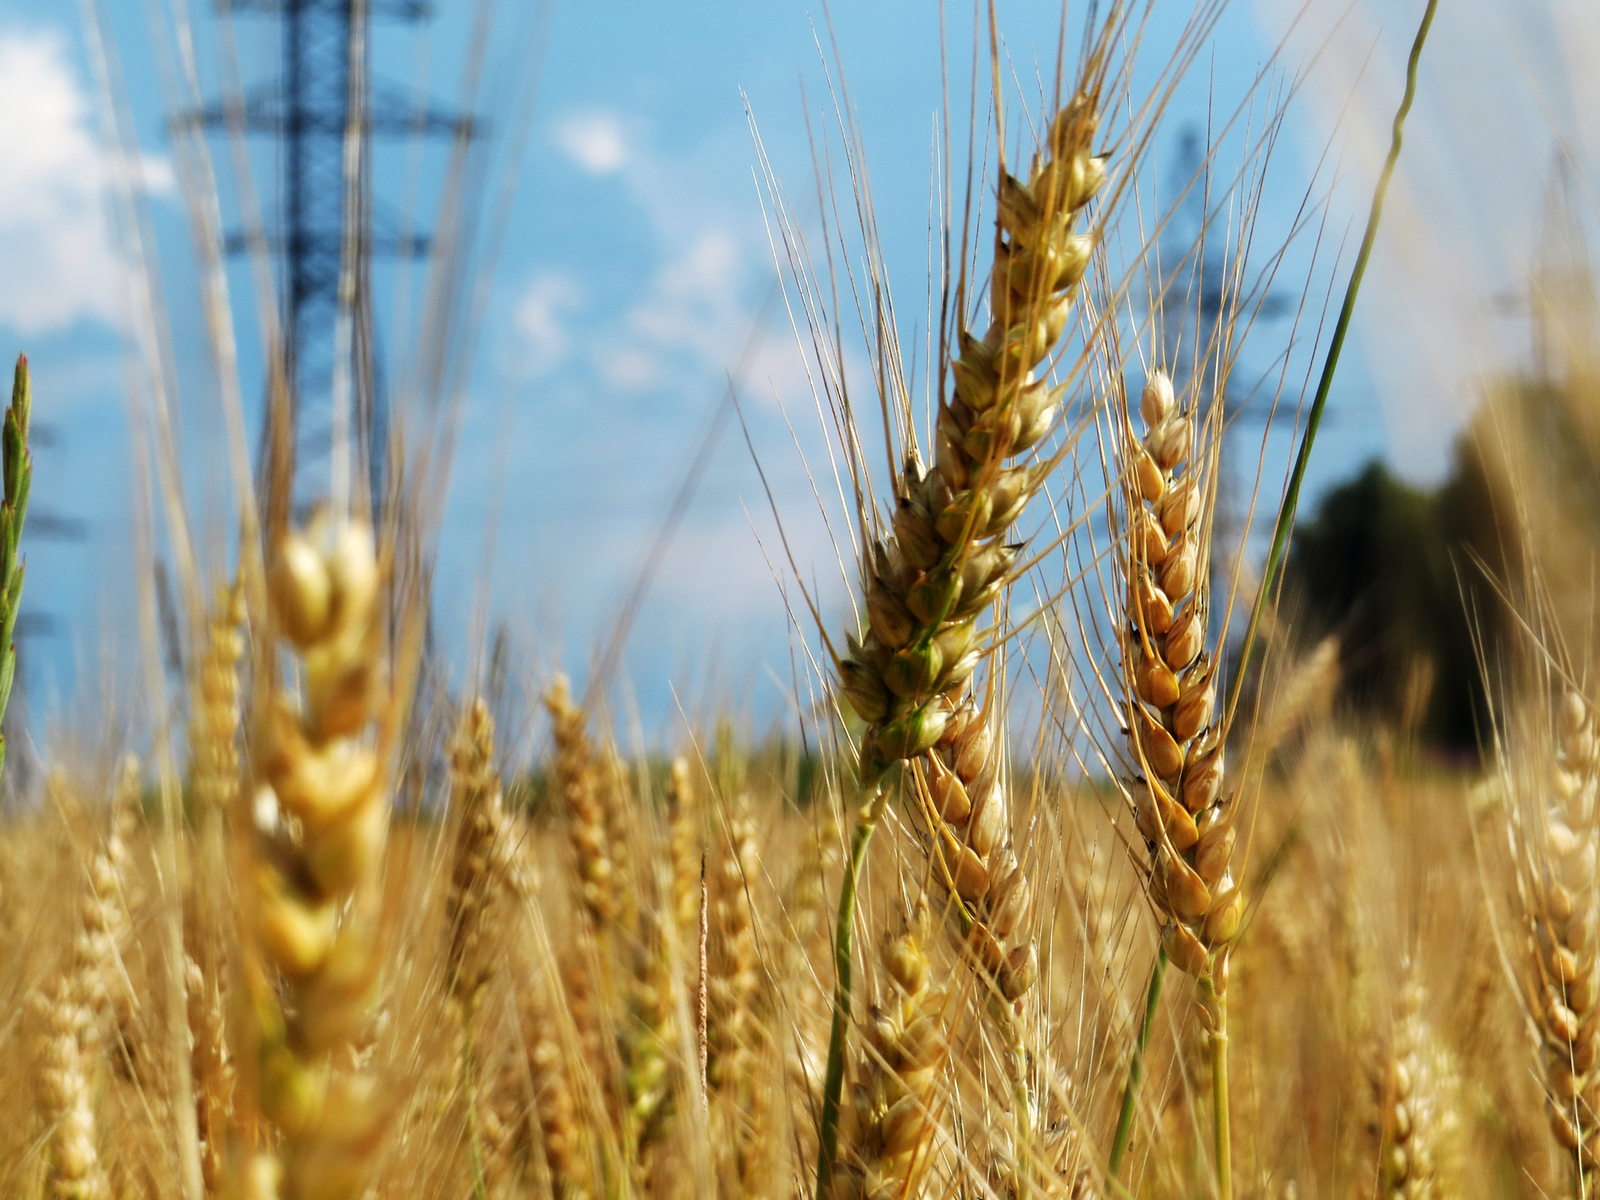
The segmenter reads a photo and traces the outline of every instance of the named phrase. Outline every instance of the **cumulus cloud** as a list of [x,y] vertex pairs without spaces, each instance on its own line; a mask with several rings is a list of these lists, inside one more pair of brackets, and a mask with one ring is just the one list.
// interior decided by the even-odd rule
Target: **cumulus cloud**
[[554,136],[558,147],[584,170],[593,175],[611,174],[623,168],[628,159],[628,147],[621,122],[615,115],[599,110],[571,113],[557,122]]
[[123,322],[123,274],[127,262],[116,248],[108,226],[106,204],[111,188],[124,184],[129,171],[138,171],[145,189],[158,194],[172,191],[172,172],[164,159],[148,158],[124,165],[105,152],[94,135],[89,94],[70,64],[62,39],[52,32],[0,32],[0,130],[0,260],[6,264],[7,286],[0,290],[0,322],[28,336],[89,320],[119,325]]

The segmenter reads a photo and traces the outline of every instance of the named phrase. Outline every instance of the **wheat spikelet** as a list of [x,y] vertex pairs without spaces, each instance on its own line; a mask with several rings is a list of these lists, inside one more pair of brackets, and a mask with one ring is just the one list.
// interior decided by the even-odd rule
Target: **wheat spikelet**
[[369,525],[321,511],[303,533],[285,533],[277,546],[270,579],[271,631],[300,656],[302,693],[298,705],[284,695],[275,670],[264,672],[257,751],[258,806],[277,809],[276,826],[260,832],[255,868],[258,960],[281,978],[281,995],[260,965],[247,974],[259,1053],[259,1108],[280,1134],[276,1154],[264,1154],[247,1168],[256,1187],[275,1177],[284,1200],[339,1200],[359,1193],[382,1130],[386,1105],[371,1074],[351,1067],[369,1014],[369,991],[379,965],[377,870],[385,843],[387,816],[386,729],[374,746],[367,731],[391,704],[380,599],[382,575]]
[[1210,516],[1196,438],[1194,407],[1180,409],[1166,373],[1156,370],[1142,392],[1140,407],[1147,431],[1143,441],[1132,440],[1130,412],[1125,471],[1128,499],[1127,627],[1123,653],[1130,758],[1143,775],[1133,786],[1137,824],[1150,850],[1150,895],[1163,921],[1162,942],[1171,960],[1190,975],[1210,976],[1220,992],[1226,985],[1226,958],[1219,953],[1237,932],[1244,900],[1228,869],[1235,837],[1233,803],[1222,795],[1224,729],[1215,716],[1217,665],[1206,651],[1208,606],[1204,584],[1209,558]]
[[954,712],[954,703],[984,654],[984,641],[975,629],[978,616],[1000,593],[1019,549],[999,541],[1043,480],[1043,466],[1028,462],[1004,465],[1035,447],[1051,428],[1065,390],[1034,376],[1061,336],[1094,245],[1093,232],[1074,232],[1074,220],[1104,180],[1104,163],[1089,150],[1098,121],[1096,94],[1081,92],[1051,122],[1045,151],[1036,156],[1027,183],[1004,174],[999,189],[999,221],[990,297],[991,323],[981,338],[961,332],[959,358],[951,363],[956,393],[941,401],[935,436],[935,466],[925,473],[914,452],[908,456],[895,482],[896,504],[892,536],[870,540],[862,570],[869,628],[838,664],[842,689],[868,726],[861,745],[861,777],[873,783],[895,762],[915,758],[938,743]]
[[553,767],[556,782],[570,818],[570,834],[576,857],[580,899],[600,930],[615,921],[619,914],[618,895],[619,884],[611,840],[608,817],[601,790],[603,784],[600,765],[588,736],[586,714],[572,702],[570,686],[565,676],[557,676],[545,694],[544,701],[551,718],[556,751]]
[[1596,925],[1600,915],[1595,892],[1600,755],[1592,712],[1582,697],[1569,692],[1559,707],[1555,758],[1544,786],[1545,813],[1542,828],[1534,833],[1529,870],[1531,960],[1526,981],[1529,1007],[1540,1030],[1548,1112],[1556,1137],[1572,1158],[1580,1198],[1592,1193],[1591,1175],[1600,1159],[1600,1037],[1600,973],[1597,969]]
[[858,1060],[846,1131],[832,1193],[835,1200],[908,1200],[921,1194],[921,1183],[927,1172],[937,1120],[934,1110],[937,1078],[946,1049],[942,993],[930,985],[932,966],[925,949],[926,909],[921,904],[902,932],[885,940],[880,958],[890,986],[883,1005],[873,1009],[868,1020],[866,1046]]

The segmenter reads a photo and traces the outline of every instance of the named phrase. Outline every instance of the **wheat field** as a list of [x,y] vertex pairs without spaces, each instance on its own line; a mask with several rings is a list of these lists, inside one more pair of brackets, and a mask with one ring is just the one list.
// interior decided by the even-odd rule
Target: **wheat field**
[[[1284,98],[1263,88],[1233,115],[1247,148],[1202,177],[1211,222],[1174,271],[1148,181],[1156,129],[1218,11],[1201,3],[1166,64],[1135,71],[1148,5],[1113,3],[1064,19],[1059,60],[1024,89],[1010,77],[988,9],[972,52],[977,137],[943,164],[922,344],[902,339],[876,223],[927,218],[875,210],[843,85],[821,241],[756,140],[757,173],[779,278],[812,386],[799,408],[826,433],[827,457],[805,463],[849,588],[836,606],[784,544],[765,547],[798,647],[793,728],[758,737],[746,712],[703,704],[661,745],[633,736],[625,691],[576,663],[520,672],[475,644],[467,662],[442,662],[429,615],[447,457],[444,425],[394,430],[389,488],[370,496],[348,444],[327,497],[299,504],[282,378],[258,470],[230,432],[236,492],[229,536],[179,556],[184,676],[172,695],[157,672],[127,719],[57,738],[0,825],[0,1195],[43,1200],[455,1200],[677,1198],[1503,1197],[1592,1196],[1600,1151],[1600,751],[1594,652],[1600,392],[1593,309],[1560,308],[1567,365],[1539,386],[1492,385],[1467,437],[1481,524],[1443,550],[1449,587],[1426,596],[1418,629],[1462,628],[1448,660],[1431,654],[1399,607],[1329,618],[1318,605],[1348,566],[1330,521],[1295,509],[1302,470],[1235,435],[1236,373],[1264,300],[1250,244]],[[30,475],[31,371],[22,358],[5,421],[0,529],[0,706],[11,689]],[[1310,456],[1317,370],[1266,385]],[[1331,380],[1336,303],[1302,293],[1299,312]],[[1440,755],[1430,722],[1442,703],[1476,721],[1473,754]],[[193,523],[156,480],[145,488],[171,540]],[[1236,479],[1256,481],[1241,524]]]

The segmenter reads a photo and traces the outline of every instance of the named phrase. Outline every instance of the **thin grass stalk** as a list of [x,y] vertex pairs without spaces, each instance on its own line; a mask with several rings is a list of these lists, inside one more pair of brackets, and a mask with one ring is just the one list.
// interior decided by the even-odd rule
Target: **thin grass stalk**
[[1429,0],[1408,58],[1405,90],[1392,125],[1391,145],[1374,193],[1362,243],[1351,274],[1323,366],[1314,399],[1274,530],[1272,543],[1252,610],[1227,705],[1227,714],[1231,721],[1268,595],[1272,593],[1296,515],[1301,486],[1326,403],[1380,221],[1386,192],[1402,147],[1403,126],[1413,102],[1420,56],[1435,14],[1438,0]]
[[1108,1162],[1108,1188],[1113,1191],[1118,1191],[1117,1176],[1131,1138],[1133,1119],[1144,1070],[1144,1061],[1152,1033],[1168,959],[1164,948],[1159,950],[1148,987],[1146,1004],[1139,1034],[1129,1066],[1128,1076],[1123,1092],[1115,1134]]
[[825,1200],[835,1164],[845,1062],[846,1033],[852,1007],[852,956],[854,916],[859,880],[868,845],[886,804],[888,791],[881,780],[867,804],[863,806],[852,833],[849,859],[841,886],[836,927],[834,961],[836,979],[819,1130],[816,1200]]
[[[19,554],[20,539],[26,518],[31,481],[31,453],[28,442],[31,407],[31,385],[27,355],[19,355],[16,363],[12,399],[4,415],[3,432],[0,436],[0,461],[3,465],[4,498],[0,506],[0,718],[4,717],[15,676],[16,664],[14,633],[19,611],[26,567]],[[0,732],[0,774],[4,767],[6,748],[4,734]]]

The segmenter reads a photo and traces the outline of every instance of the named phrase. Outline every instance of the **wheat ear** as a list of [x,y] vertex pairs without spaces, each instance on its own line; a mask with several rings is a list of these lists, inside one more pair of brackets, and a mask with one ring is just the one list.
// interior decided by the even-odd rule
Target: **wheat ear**
[[40,1025],[38,1106],[47,1124],[47,1193],[58,1200],[105,1200],[111,1193],[99,1155],[94,1074],[104,1055],[106,1033],[120,988],[118,962],[131,934],[131,920],[123,893],[128,857],[124,835],[129,775],[137,782],[137,769],[131,760],[123,768],[108,838],[86,863],[87,885],[82,897],[70,960],[47,988],[30,994],[29,1004]]
[[570,818],[570,834],[576,857],[580,898],[598,930],[605,931],[619,915],[619,882],[611,841],[611,834],[602,792],[601,766],[587,734],[587,719],[582,709],[574,705],[566,676],[557,676],[543,697],[551,719],[556,750],[553,765],[556,782]]
[[936,1126],[934,1090],[946,1047],[942,992],[930,987],[931,965],[925,949],[927,913],[920,904],[902,932],[884,941],[881,961],[890,989],[883,1005],[873,1009],[867,1027],[867,1047],[855,1082],[846,1139],[833,1193],[834,1200],[909,1200],[921,1194],[921,1182],[927,1173]]
[[[280,819],[260,836],[255,869],[258,959],[281,979],[281,992],[258,966],[247,975],[256,1027],[260,1110],[279,1132],[278,1147],[249,1166],[256,1187],[273,1178],[284,1200],[340,1200],[360,1194],[384,1124],[385,1106],[374,1077],[343,1068],[370,1016],[369,994],[379,966],[379,866],[386,839],[388,786],[384,756],[392,718],[381,600],[383,578],[369,525],[323,510],[303,532],[285,533],[276,548],[270,578],[270,631],[300,658],[301,695],[297,704],[284,694],[275,665],[258,673],[260,726],[256,754],[258,806],[275,804]],[[368,728],[387,716],[376,745]]]
[[534,1093],[534,1106],[553,1195],[560,1200],[586,1200],[595,1193],[588,1139],[575,1102],[567,1062],[555,1022],[539,999],[529,994],[520,998],[521,1019]]
[[[1180,408],[1167,374],[1154,370],[1139,399],[1146,435],[1134,438],[1132,412],[1126,412],[1123,475],[1127,500],[1126,587],[1122,659],[1129,757],[1139,775],[1129,784],[1137,823],[1149,853],[1148,893],[1159,920],[1163,955],[1200,981],[1203,1019],[1211,1052],[1218,1179],[1224,1197],[1231,1195],[1231,1138],[1228,1126],[1226,993],[1228,974],[1227,946],[1239,928],[1244,899],[1230,872],[1237,805],[1222,791],[1227,715],[1216,712],[1217,663],[1206,651],[1209,604],[1204,582],[1208,574],[1212,509],[1208,492],[1216,462],[1217,432],[1208,419],[1204,437],[1197,437],[1195,405]],[[1159,988],[1159,977],[1152,982],[1151,1008]]]
[[1453,1078],[1431,1027],[1422,1012],[1425,993],[1414,968],[1408,970],[1394,1024],[1393,1036],[1378,1080],[1379,1126],[1381,1140],[1379,1169],[1385,1200],[1429,1200],[1453,1193],[1444,1184],[1441,1157],[1447,1158],[1456,1120],[1451,1094]]
[[229,1116],[232,1110],[235,1072],[227,1041],[225,996],[222,986],[223,971],[205,972],[193,957],[184,956],[186,1009],[191,1044],[190,1059],[196,1114],[196,1129],[203,1186],[208,1197],[218,1195],[223,1183],[224,1151]]
[[641,1186],[648,1173],[648,1158],[653,1148],[664,1140],[670,1108],[672,1075],[668,1052],[677,1041],[672,985],[673,963],[667,952],[669,941],[660,925],[671,918],[670,914],[646,917],[628,986],[626,1022],[618,1035],[627,1105],[627,1134],[636,1183]]
[[477,698],[464,711],[451,747],[451,803],[455,824],[450,887],[446,899],[446,981],[461,1021],[461,1071],[468,1126],[468,1149],[477,1195],[487,1192],[479,1114],[476,1030],[479,1001],[494,971],[493,918],[496,902],[515,870],[514,851],[503,806],[500,781],[494,767],[494,725],[485,702]]
[[[31,412],[31,383],[27,356],[19,355],[15,369],[12,397],[0,433],[0,466],[3,470],[3,500],[0,504],[0,719],[4,716],[15,677],[16,659],[14,636],[26,568],[20,554],[20,540],[26,519],[31,482],[31,452],[28,441]],[[6,749],[5,736],[0,732],[0,772],[3,772]]]
[[240,721],[239,666],[245,645],[240,628],[246,620],[242,587],[237,585],[219,589],[207,622],[206,641],[198,663],[197,680],[200,701],[191,733],[191,779],[197,805],[208,822],[231,809],[238,785],[239,762],[237,740]]
[[1022,1040],[1020,1017],[1021,999],[1038,977],[1038,955],[1025,921],[1031,904],[1031,886],[1012,846],[1010,809],[1001,751],[988,716],[969,699],[954,713],[939,744],[928,753],[929,812],[937,877],[952,894],[952,914],[968,950],[967,961],[983,980],[988,1012],[999,1030],[1014,1101],[1013,1119],[1019,1126],[1013,1192],[1026,1195],[1028,1168],[1024,1151],[1033,1129],[1034,1107],[1027,1053]]
[[1541,845],[1531,872],[1529,1005],[1542,1036],[1542,1059],[1549,1115],[1556,1137],[1571,1156],[1577,1195],[1583,1200],[1594,1192],[1593,1174],[1600,1156],[1600,983],[1596,930],[1600,917],[1595,881],[1599,829],[1600,751],[1593,715],[1583,697],[1569,692],[1559,707],[1556,752],[1548,779]]
[[681,756],[672,761],[666,787],[666,798],[668,806],[671,871],[671,910],[681,944],[688,945],[694,941],[699,924],[700,894],[703,854],[695,795],[688,762]]
[[709,897],[708,1028],[708,1080],[714,1092],[746,1100],[760,1031],[753,1011],[759,997],[761,978],[754,937],[754,916],[748,892],[752,880],[760,879],[761,863],[754,823],[748,812],[748,801],[741,795],[732,805],[720,851],[708,876]]
[[896,505],[892,535],[870,541],[862,567],[869,629],[848,639],[849,655],[838,662],[841,690],[867,725],[859,751],[860,775],[870,794],[856,821],[840,901],[835,943],[835,1000],[819,1133],[817,1195],[824,1195],[832,1170],[850,1010],[854,903],[865,851],[887,801],[885,777],[892,764],[917,759],[939,743],[988,644],[976,619],[1002,592],[1019,549],[1001,539],[1044,479],[1042,464],[1015,460],[1033,448],[1051,429],[1065,390],[1035,375],[1062,335],[1096,240],[1093,230],[1076,231],[1075,220],[1105,179],[1105,162],[1089,148],[1099,121],[1097,85],[1079,92],[1050,122],[1045,150],[1035,157],[1027,183],[1004,173],[999,186],[996,246],[991,278],[990,325],[981,338],[962,330],[959,356],[949,364],[956,394],[941,399],[935,434],[935,466],[925,473],[913,452],[895,480]]

